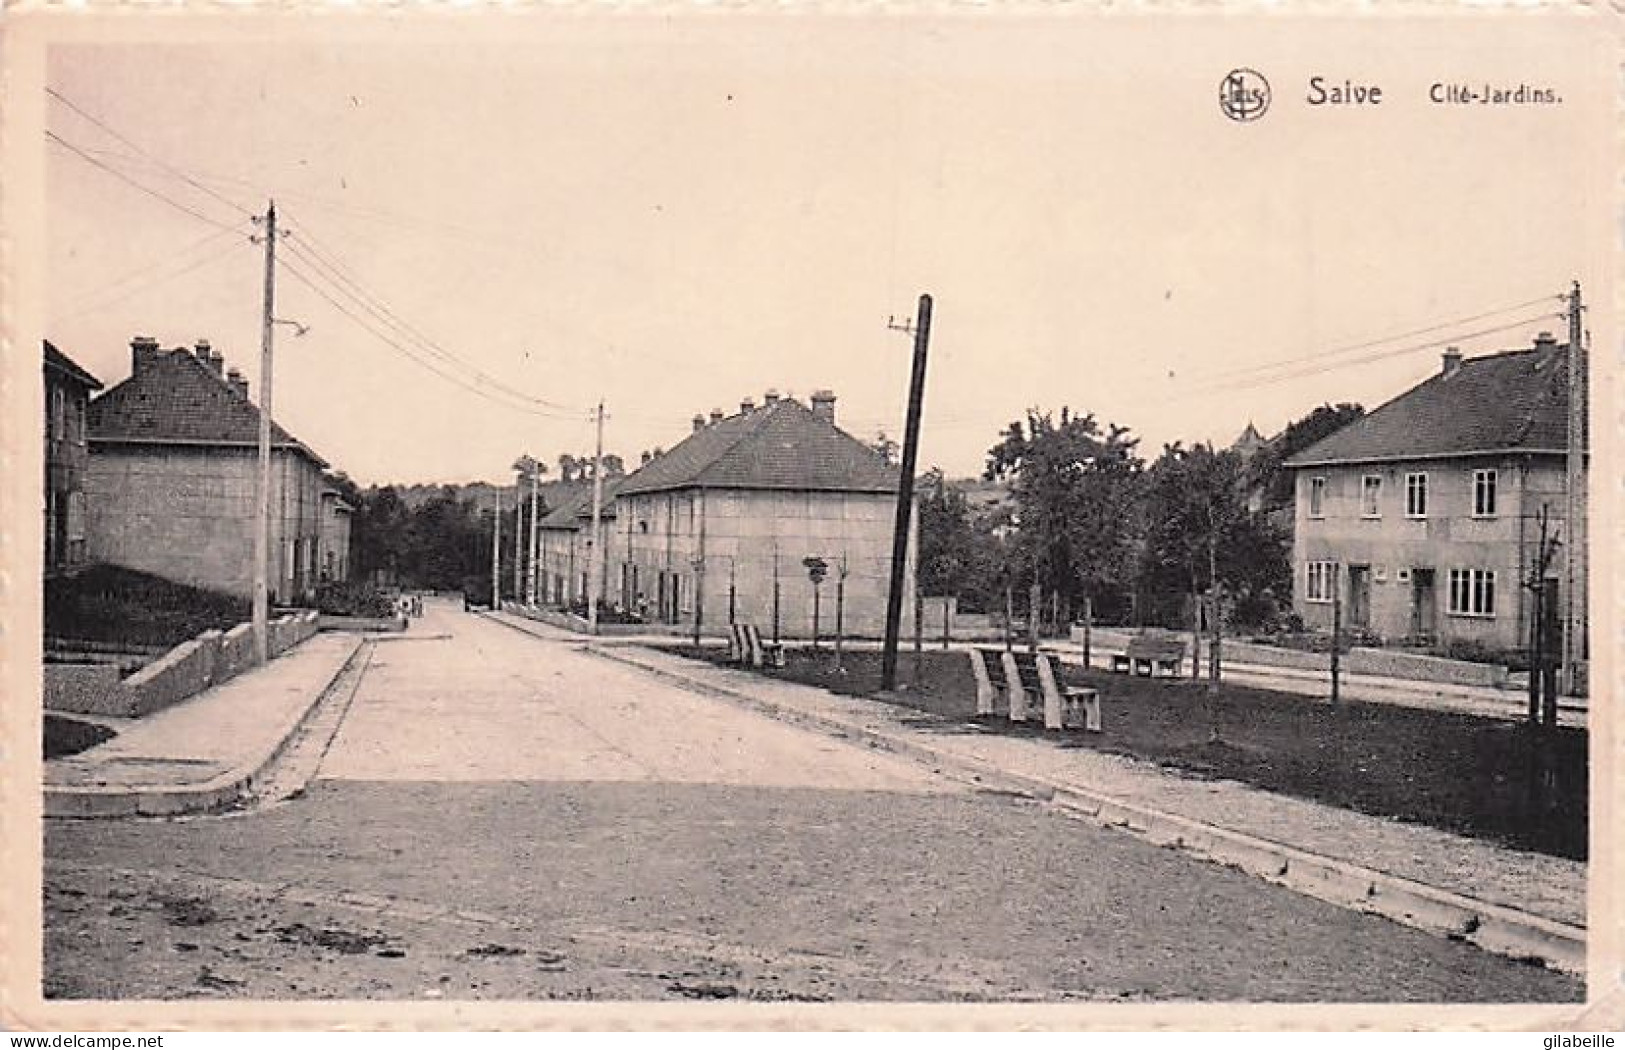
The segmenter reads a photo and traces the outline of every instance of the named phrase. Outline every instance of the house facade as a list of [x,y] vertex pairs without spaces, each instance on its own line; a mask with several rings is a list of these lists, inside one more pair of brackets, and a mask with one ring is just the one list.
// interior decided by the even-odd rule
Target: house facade
[[91,392],[102,388],[102,383],[47,340],[43,343],[44,420],[44,568],[47,574],[69,569],[86,562],[88,554],[84,485],[89,459],[87,416]]
[[[85,484],[91,558],[215,590],[249,596],[253,591],[259,409],[249,398],[248,385],[235,368],[226,373],[222,357],[202,340],[195,348],[160,350],[155,340],[138,336],[132,343],[132,374],[89,404],[90,461]],[[330,487],[323,475],[328,463],[274,422],[272,426],[270,590],[274,602],[287,603],[308,599],[320,579],[324,520],[336,562],[337,508],[324,494]]]
[[[1563,609],[1572,598],[1562,592],[1570,556],[1582,581],[1586,554],[1561,542],[1567,534],[1568,351],[1543,332],[1532,349],[1466,359],[1452,349],[1435,376],[1286,461],[1295,475],[1294,608],[1307,624],[1324,628],[1332,626],[1334,594],[1341,602],[1344,623],[1393,640],[1428,642],[1471,641],[1496,650],[1522,649],[1530,639],[1536,576]],[[1584,592],[1574,598],[1580,639],[1584,640]],[[1542,567],[1542,523],[1550,553]],[[1575,498],[1584,516],[1584,486]]]
[[344,497],[338,488],[326,484],[321,493],[321,505],[318,544],[318,576],[320,583],[348,581],[350,569],[350,549],[353,513],[355,509]]
[[[620,558],[614,562],[610,585],[620,604],[655,622],[719,628],[733,622],[755,624],[765,636],[810,637],[817,607],[820,636],[835,633],[838,588],[843,591],[841,617],[845,634],[874,637],[883,634],[898,490],[898,475],[873,450],[835,426],[835,395],[818,391],[806,405],[770,392],[761,406],[745,400],[734,415],[694,416],[690,436],[623,479],[615,501]],[[914,533],[912,527],[903,592],[911,599],[914,593]],[[825,567],[821,583],[814,583],[808,559],[819,559]],[[912,622],[913,600],[904,601],[905,622]]]
[[593,541],[592,513],[592,484],[578,485],[567,493],[563,501],[538,521],[537,603],[566,607],[586,602],[589,598],[593,542],[600,544],[605,553],[599,567],[599,597],[602,602],[618,605],[616,592],[610,586],[612,567],[622,559],[621,534],[616,527],[618,508],[616,497],[621,479],[604,479],[597,536]]

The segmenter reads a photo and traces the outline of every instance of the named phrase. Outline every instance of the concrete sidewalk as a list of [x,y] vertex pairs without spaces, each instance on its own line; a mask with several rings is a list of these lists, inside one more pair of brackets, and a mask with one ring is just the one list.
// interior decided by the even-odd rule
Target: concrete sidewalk
[[1085,748],[1059,746],[1063,736],[1027,737],[1000,735],[896,705],[850,697],[646,648],[594,647],[591,651],[777,717],[906,755],[983,786],[1018,790],[1163,844],[1244,869],[1312,896],[1476,943],[1503,954],[1535,957],[1573,973],[1584,970],[1587,866],[1582,862],[1506,849],[1492,843],[1263,791],[1237,782],[1188,778],[1146,763]]
[[361,649],[365,638],[354,633],[322,632],[266,664],[144,719],[118,720],[116,738],[73,756],[46,761],[44,769],[44,812],[47,817],[100,817],[201,812],[230,806],[268,768]]

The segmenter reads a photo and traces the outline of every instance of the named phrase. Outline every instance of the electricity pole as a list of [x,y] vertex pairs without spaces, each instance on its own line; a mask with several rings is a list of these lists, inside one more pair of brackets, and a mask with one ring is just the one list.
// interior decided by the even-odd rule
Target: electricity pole
[[1586,603],[1586,539],[1585,520],[1588,502],[1583,495],[1586,483],[1583,446],[1587,382],[1583,337],[1581,288],[1576,280],[1571,289],[1569,308],[1567,459],[1566,468],[1566,500],[1565,597],[1562,627],[1562,657],[1563,693],[1575,695],[1579,687],[1578,664],[1585,647],[1583,637]]
[[271,200],[265,218],[265,255],[258,433],[258,476],[254,541],[254,571],[252,605],[252,629],[255,661],[262,664],[268,660],[269,578],[271,507],[270,491],[271,475],[271,444],[275,243],[277,234],[275,205]]
[[917,316],[912,326],[891,324],[893,328],[913,332],[914,348],[907,416],[895,520],[891,569],[884,638],[881,690],[887,691],[895,688],[896,670],[904,580],[913,504],[913,493],[933,302],[929,293],[919,296]]
[[494,488],[494,507],[491,576],[491,610],[496,611],[501,608],[500,596],[500,545],[501,531],[500,522],[502,510],[501,485]]
[[531,486],[529,543],[528,544],[529,562],[526,580],[526,602],[530,605],[537,605],[538,597],[537,592],[539,579],[538,562],[540,536],[539,529],[539,482],[541,467],[539,462],[532,465],[530,474]]
[[603,561],[603,553],[599,535],[602,510],[602,476],[604,405],[601,399],[595,409],[596,425],[596,436],[593,475],[592,515],[591,524],[591,544],[589,550],[588,610],[589,633],[596,634],[598,622],[598,607],[601,585],[600,572]]

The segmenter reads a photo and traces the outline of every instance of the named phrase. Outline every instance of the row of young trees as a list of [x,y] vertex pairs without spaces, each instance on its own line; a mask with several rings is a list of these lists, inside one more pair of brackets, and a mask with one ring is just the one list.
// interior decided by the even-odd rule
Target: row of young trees
[[988,453],[983,479],[1007,484],[1010,500],[990,507],[974,507],[965,493],[934,470],[922,479],[920,511],[920,580],[925,593],[959,595],[963,607],[994,611],[1010,603],[1025,615],[1035,594],[1041,595],[1040,613],[1066,620],[1080,616],[1086,602],[1101,621],[1184,627],[1189,621],[1194,597],[1212,594],[1215,583],[1233,623],[1268,627],[1290,603],[1289,532],[1292,481],[1281,462],[1362,414],[1360,405],[1321,406],[1250,456],[1205,445],[1171,444],[1147,464],[1130,430],[1063,407],[1058,414],[1033,409],[1005,429]]

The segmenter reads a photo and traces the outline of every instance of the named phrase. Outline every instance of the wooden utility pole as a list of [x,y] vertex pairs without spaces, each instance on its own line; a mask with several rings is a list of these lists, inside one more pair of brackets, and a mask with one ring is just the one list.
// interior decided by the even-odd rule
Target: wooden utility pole
[[273,356],[275,247],[277,232],[275,204],[271,200],[265,218],[265,249],[258,431],[258,478],[256,494],[256,520],[254,536],[254,571],[252,605],[252,629],[255,661],[262,664],[269,659],[269,580],[271,545],[271,449]]
[[835,645],[835,664],[837,672],[843,671],[844,613],[845,582],[848,575],[848,565],[847,556],[843,551],[838,571],[836,590],[836,621],[834,647]]
[[933,302],[929,293],[919,296],[917,313],[913,326],[914,348],[898,497],[895,518],[891,569],[883,648],[881,690],[894,690],[905,573],[913,507],[914,475],[916,467]]
[[1209,692],[1216,692],[1219,686],[1221,674],[1221,640],[1219,582],[1217,576],[1216,537],[1210,503],[1209,512],[1208,555],[1209,569],[1208,611],[1209,621]]
[[[521,472],[516,481],[515,512],[516,516],[513,547],[514,560],[513,575],[513,595],[516,602],[523,601],[524,593],[523,583],[524,547],[524,490],[525,474]],[[514,469],[520,469],[517,462]]]
[[1341,574],[1341,562],[1332,562],[1331,567],[1332,574],[1331,589],[1333,612],[1333,630],[1330,663],[1331,690],[1330,699],[1334,705],[1340,701],[1340,659],[1342,644],[1342,618],[1340,578]]
[[1576,695],[1580,685],[1579,664],[1584,657],[1587,596],[1586,564],[1587,556],[1585,521],[1588,501],[1585,497],[1586,476],[1584,458],[1587,382],[1581,290],[1577,280],[1571,290],[1569,308],[1567,451],[1565,495],[1566,499],[1565,592],[1563,606],[1561,654],[1564,694]]
[[501,489],[500,485],[494,489],[494,504],[491,579],[491,607],[493,611],[501,609],[500,594],[500,545],[501,529],[500,522],[502,510]]
[[540,541],[539,520],[540,497],[539,492],[540,464],[536,463],[531,467],[530,476],[531,484],[529,537],[528,544],[528,570],[526,574],[526,604],[531,605],[537,604],[537,591],[539,579],[538,558]]
[[603,559],[602,543],[599,536],[602,514],[602,481],[604,406],[600,399],[595,410],[596,426],[590,545],[589,552],[588,610],[589,633],[596,634],[598,623],[598,607],[602,582],[600,576]]

